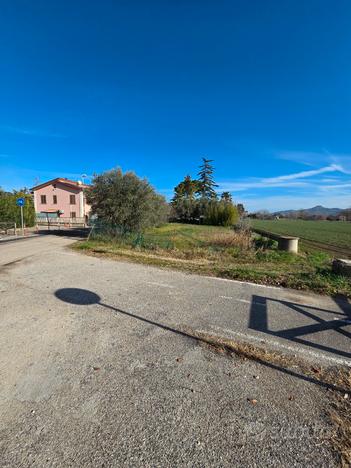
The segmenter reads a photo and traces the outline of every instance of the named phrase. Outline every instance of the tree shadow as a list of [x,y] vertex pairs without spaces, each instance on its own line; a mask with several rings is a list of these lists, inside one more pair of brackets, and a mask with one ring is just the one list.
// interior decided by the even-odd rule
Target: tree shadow
[[[65,288],[56,290],[55,295],[58,299],[73,305],[99,305],[111,311],[115,314],[122,315],[156,327],[176,335],[183,337],[196,343],[202,343],[212,346],[216,343],[212,338],[207,339],[194,333],[175,328],[149,319],[138,315],[101,302],[100,296],[93,292],[88,290],[76,288]],[[239,354],[245,358],[249,359],[267,367],[291,376],[320,386],[326,388],[332,389],[344,393],[349,390],[333,384],[327,383],[297,371],[270,362],[262,357],[258,358],[248,354],[246,356],[244,351]],[[228,348],[229,352],[235,353],[235,350]]]
[[[333,311],[312,306],[302,305],[297,303],[254,295],[251,302],[250,314],[248,328],[268,334],[277,337],[324,351],[342,356],[346,358],[351,358],[351,353],[344,350],[323,344],[314,342],[302,337],[324,331],[332,331],[342,335],[347,338],[351,338],[351,334],[343,328],[351,324],[351,307],[347,299],[342,297],[334,298],[341,311]],[[270,330],[268,323],[268,303],[282,304],[287,308],[314,321],[312,324],[286,329],[276,331]],[[328,320],[324,320],[317,313],[328,313],[338,317],[336,319]]]

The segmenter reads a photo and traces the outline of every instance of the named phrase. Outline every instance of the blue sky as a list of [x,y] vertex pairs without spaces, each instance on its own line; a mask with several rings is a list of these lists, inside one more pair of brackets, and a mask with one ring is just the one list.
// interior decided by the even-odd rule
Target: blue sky
[[317,204],[340,207],[351,207],[351,4],[349,0],[229,0],[126,1],[112,0],[94,1],[84,0],[2,0],[0,8],[0,186],[6,189],[17,188],[58,176],[77,178],[83,173],[90,175],[119,166],[145,177],[162,193],[169,197],[174,186],[188,173],[195,176],[202,156],[214,159],[219,190],[231,190],[235,201],[242,202],[251,210],[310,207]]

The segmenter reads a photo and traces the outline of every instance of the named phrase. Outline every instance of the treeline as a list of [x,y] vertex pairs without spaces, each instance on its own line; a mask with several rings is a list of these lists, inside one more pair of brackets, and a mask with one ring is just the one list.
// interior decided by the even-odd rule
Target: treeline
[[5,191],[0,188],[0,223],[7,223],[11,224],[16,223],[19,227],[21,223],[21,217],[20,208],[16,204],[16,200],[21,197],[25,198],[25,204],[23,210],[24,222],[25,226],[30,227],[35,224],[35,213],[33,199],[28,189],[23,189],[18,191],[8,192]]
[[351,208],[344,210],[340,213],[339,217],[345,217],[343,218],[347,221],[351,221]]
[[248,216],[253,219],[267,220],[282,219],[300,220],[319,221],[351,221],[351,209],[345,209],[347,210],[342,210],[336,214],[315,214],[311,213],[307,210],[303,210],[293,211],[289,213],[278,213],[274,214],[264,210],[259,211],[254,213],[250,213]]
[[234,205],[230,192],[223,192],[219,198],[215,189],[218,187],[214,179],[214,168],[211,160],[202,157],[202,163],[199,168],[198,179],[192,179],[190,175],[185,176],[184,180],[177,185],[174,189],[174,195],[171,204],[171,221],[175,221],[189,223],[199,223],[203,224],[229,226],[235,224],[239,218],[245,211],[242,204]]
[[122,173],[121,169],[114,170],[95,176],[90,186],[85,191],[87,202],[91,205],[92,213],[102,229],[105,224],[107,231],[111,226],[111,233],[120,233],[141,232],[148,227],[156,226],[168,221],[175,221],[191,223],[198,223],[227,226],[235,224],[240,216],[244,214],[244,205],[234,205],[230,192],[223,192],[219,198],[216,191],[217,186],[213,177],[214,170],[211,160],[204,158],[198,174],[198,179],[192,179],[189,175],[174,188],[174,197],[169,205],[164,197],[156,193],[147,180],[141,179],[131,172]]

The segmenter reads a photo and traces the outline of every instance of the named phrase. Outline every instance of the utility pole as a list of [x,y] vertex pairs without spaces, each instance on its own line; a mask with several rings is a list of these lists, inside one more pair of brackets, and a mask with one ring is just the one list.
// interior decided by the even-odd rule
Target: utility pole
[[88,176],[86,174],[82,174],[81,176],[83,185],[82,192],[81,201],[83,210],[84,226],[86,225],[85,212],[85,201],[84,190],[85,180]]
[[20,206],[21,212],[21,224],[22,232],[22,236],[24,236],[24,225],[23,210],[23,206]]

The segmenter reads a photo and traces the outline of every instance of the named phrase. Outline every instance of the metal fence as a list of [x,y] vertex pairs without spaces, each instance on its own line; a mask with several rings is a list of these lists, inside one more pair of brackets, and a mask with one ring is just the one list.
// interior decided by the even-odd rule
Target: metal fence
[[55,217],[36,217],[36,226],[42,226],[50,228],[51,227],[61,229],[59,228],[83,227],[87,226],[86,218],[82,217],[73,218]]
[[160,248],[161,249],[170,250],[176,248],[174,243],[170,238],[165,238],[160,234],[144,232],[132,232],[124,229],[120,226],[98,220],[91,219],[89,226],[91,228],[88,236],[88,240],[107,241],[112,241],[119,244],[121,246],[130,247],[140,249],[156,250]]

